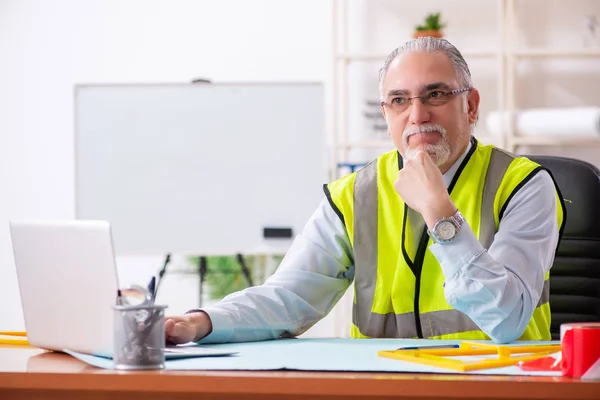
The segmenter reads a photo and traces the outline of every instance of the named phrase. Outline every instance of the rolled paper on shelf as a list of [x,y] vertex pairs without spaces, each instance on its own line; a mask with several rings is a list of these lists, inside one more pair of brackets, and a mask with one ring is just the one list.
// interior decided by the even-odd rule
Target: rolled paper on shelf
[[[600,138],[600,107],[572,107],[570,108],[540,108],[521,110],[517,111],[515,118],[516,134],[523,136],[534,136],[557,137],[566,138],[571,137],[582,138],[580,137]],[[509,121],[509,115],[507,111],[491,111],[486,118],[486,124],[488,132],[490,136],[501,136],[503,132],[507,132]]]

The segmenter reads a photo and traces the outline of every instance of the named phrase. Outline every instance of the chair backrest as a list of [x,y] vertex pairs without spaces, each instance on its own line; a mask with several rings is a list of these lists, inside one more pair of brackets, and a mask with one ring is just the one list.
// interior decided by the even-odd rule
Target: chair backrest
[[600,169],[585,161],[565,157],[530,155],[528,158],[548,169],[553,176],[564,198],[567,212],[567,220],[550,275],[550,304],[552,316],[551,331],[553,339],[560,339],[560,324],[570,322],[591,322],[600,321]]

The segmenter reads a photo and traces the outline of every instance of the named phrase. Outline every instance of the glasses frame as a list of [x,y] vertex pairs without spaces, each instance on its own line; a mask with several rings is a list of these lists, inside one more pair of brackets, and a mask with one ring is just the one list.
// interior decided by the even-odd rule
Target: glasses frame
[[[429,93],[437,92],[441,92],[445,96],[450,96],[470,91],[474,88],[471,87],[467,87],[463,88],[455,89],[454,90],[447,92],[440,90],[433,90]],[[417,96],[406,98],[408,103],[407,110],[413,104],[413,100],[420,99],[421,103],[425,105],[429,95],[428,93],[427,95]],[[392,107],[392,104],[382,101],[381,102],[381,106]]]

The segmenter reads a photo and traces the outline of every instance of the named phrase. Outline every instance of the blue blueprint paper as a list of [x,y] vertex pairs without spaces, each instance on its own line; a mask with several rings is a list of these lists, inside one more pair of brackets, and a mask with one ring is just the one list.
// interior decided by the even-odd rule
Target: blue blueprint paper
[[[379,357],[376,353],[381,350],[392,350],[400,347],[451,344],[458,344],[458,341],[396,339],[283,339],[260,342],[202,345],[202,347],[223,351],[234,351],[238,354],[221,357],[205,357],[166,361],[166,369],[171,370],[270,370],[343,371],[430,373],[458,373],[458,371],[429,366],[410,362]],[[560,376],[560,372],[524,371],[515,366],[483,370],[471,371],[468,374],[530,375],[545,376]],[[87,363],[102,368],[112,369],[112,360],[70,352],[70,354]],[[559,342],[520,342],[515,345],[555,344]]]

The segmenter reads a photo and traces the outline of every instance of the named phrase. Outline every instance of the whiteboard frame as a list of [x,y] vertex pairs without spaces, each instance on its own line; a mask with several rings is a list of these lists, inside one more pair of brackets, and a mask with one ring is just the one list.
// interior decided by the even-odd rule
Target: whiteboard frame
[[[79,119],[77,94],[81,91],[90,88],[139,88],[166,87],[171,88],[182,87],[182,88],[199,85],[207,85],[227,87],[246,86],[317,86],[321,88],[322,96],[320,100],[322,113],[320,119],[322,138],[321,142],[323,146],[319,151],[321,158],[320,163],[323,169],[321,173],[324,180],[317,185],[324,199],[324,194],[321,188],[323,184],[327,183],[331,174],[329,162],[330,155],[328,151],[328,137],[326,107],[327,93],[325,83],[316,81],[287,81],[261,82],[231,81],[229,82],[197,83],[143,83],[138,82],[130,83],[86,83],[74,85],[74,115],[73,146],[74,168],[73,172],[74,188],[74,197],[75,219],[81,219],[78,179],[79,167]],[[249,254],[256,255],[285,254],[291,245],[294,237],[301,233],[295,229],[292,238],[275,240],[268,245],[241,249],[223,249],[189,248],[172,250],[166,249],[139,252],[135,251],[120,250],[118,244],[116,251],[117,256],[127,255],[160,256],[169,253],[206,256],[217,255]]]

